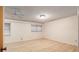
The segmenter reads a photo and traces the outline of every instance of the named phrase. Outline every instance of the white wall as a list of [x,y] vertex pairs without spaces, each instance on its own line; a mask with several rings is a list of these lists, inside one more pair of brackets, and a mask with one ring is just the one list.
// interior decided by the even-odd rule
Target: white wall
[[[11,35],[9,36],[4,36],[4,43],[18,42],[19,41],[30,40],[44,38],[48,38],[48,39],[57,41],[69,44],[76,45],[77,45],[77,42],[76,42],[78,39],[78,21],[77,16],[70,16],[72,17],[68,17],[60,19],[54,21],[48,22],[44,24],[42,24],[43,26],[43,32],[31,32],[31,24],[41,24],[39,23],[29,22],[15,21],[6,19],[4,22],[8,22],[11,23]],[[22,39],[24,40],[21,40]]]
[[31,32],[31,24],[38,24],[42,25],[40,23],[28,22],[17,21],[13,20],[5,19],[4,23],[11,23],[11,32],[10,36],[5,36],[4,34],[4,43],[9,43],[21,41],[28,40],[30,40],[42,38],[42,32]]
[[62,42],[69,44],[75,45],[79,44],[76,42],[78,39],[78,21],[77,16],[70,16],[72,17],[68,17],[60,19],[54,21],[48,22],[44,24],[44,37],[49,39],[57,41]]

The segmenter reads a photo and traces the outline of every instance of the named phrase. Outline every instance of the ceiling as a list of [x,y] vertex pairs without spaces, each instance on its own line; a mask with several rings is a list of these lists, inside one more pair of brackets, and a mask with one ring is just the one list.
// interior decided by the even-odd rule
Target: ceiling
[[[6,6],[5,8],[4,6],[4,11],[5,15],[4,13],[5,17],[5,18],[10,19],[16,20],[25,21],[38,22],[43,23],[51,20],[55,20],[61,18],[70,16],[75,15],[76,15],[76,7],[70,6]],[[44,19],[40,19],[40,15],[45,15],[46,18]]]

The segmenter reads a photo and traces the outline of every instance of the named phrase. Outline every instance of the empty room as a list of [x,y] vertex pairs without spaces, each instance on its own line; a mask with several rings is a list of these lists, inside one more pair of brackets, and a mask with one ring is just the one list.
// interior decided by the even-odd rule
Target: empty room
[[4,12],[3,29],[3,33],[4,39],[3,44],[6,49],[6,52],[73,52],[78,51],[78,22],[77,7],[71,6],[5,6],[4,8]]

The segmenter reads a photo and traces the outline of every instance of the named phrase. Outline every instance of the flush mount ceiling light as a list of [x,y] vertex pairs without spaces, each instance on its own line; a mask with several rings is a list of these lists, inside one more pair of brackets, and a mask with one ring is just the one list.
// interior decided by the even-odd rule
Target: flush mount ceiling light
[[49,18],[49,15],[45,13],[40,13],[42,14],[39,14],[35,17],[38,19],[43,20],[41,19],[45,20]]
[[40,15],[40,19],[45,19],[46,16],[44,15]]

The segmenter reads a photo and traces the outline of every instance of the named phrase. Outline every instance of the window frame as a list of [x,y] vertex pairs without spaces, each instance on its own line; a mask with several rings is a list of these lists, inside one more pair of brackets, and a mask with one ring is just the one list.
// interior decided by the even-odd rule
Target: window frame
[[[11,34],[11,23],[4,23],[4,35],[6,36],[10,36]],[[6,24],[8,27],[8,29],[6,29]],[[6,31],[7,31],[7,32],[6,33]]]
[[[31,32],[42,32],[42,26],[43,25],[31,24]],[[39,31],[38,27],[40,27],[41,29]],[[32,28],[35,27],[35,29]]]

